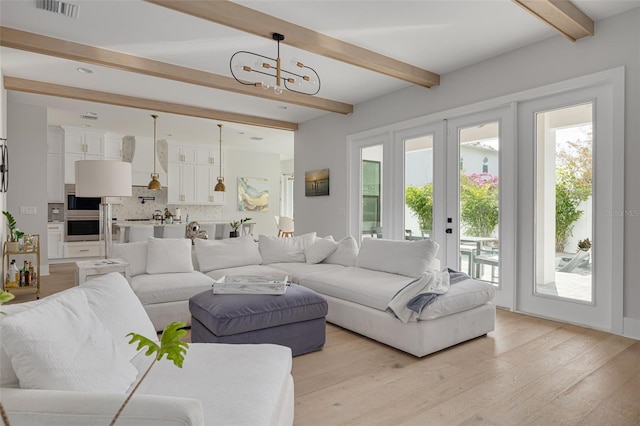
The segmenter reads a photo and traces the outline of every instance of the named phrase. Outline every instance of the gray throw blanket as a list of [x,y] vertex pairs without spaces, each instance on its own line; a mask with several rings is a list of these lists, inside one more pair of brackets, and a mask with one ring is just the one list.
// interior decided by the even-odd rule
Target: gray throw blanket
[[387,311],[391,313],[405,323],[412,321],[415,322],[424,308],[435,301],[439,296],[448,292],[450,285],[462,281],[471,277],[463,273],[448,269],[443,271],[431,270],[426,271],[399,291],[388,304]]

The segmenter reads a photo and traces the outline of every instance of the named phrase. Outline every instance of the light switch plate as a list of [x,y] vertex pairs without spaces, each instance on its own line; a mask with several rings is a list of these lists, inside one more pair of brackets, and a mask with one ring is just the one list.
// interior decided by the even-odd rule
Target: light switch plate
[[37,207],[33,206],[20,206],[20,214],[27,215],[36,215],[37,213]]

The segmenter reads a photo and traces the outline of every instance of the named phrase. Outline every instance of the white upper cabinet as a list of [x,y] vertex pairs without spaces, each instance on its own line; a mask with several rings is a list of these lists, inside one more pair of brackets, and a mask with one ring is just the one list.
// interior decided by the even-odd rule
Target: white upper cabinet
[[177,204],[218,205],[224,204],[223,194],[213,192],[216,182],[219,165],[215,150],[195,146],[171,144],[168,149],[169,153],[168,204]]
[[64,127],[64,183],[75,184],[75,162],[79,160],[104,160],[104,132],[90,131],[76,128]]
[[49,203],[64,203],[64,132],[62,128],[57,126],[49,126],[47,134],[47,146],[48,150],[47,157],[47,197]]
[[110,133],[106,133],[104,137],[104,159],[113,160],[122,160],[122,136]]

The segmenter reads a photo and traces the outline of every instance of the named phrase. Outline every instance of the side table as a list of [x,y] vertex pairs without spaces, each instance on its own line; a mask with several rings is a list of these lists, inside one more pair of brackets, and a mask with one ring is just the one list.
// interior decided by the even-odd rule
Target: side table
[[112,259],[104,259],[96,260],[76,261],[76,285],[80,285],[88,281],[94,276],[102,275],[113,272],[118,272],[124,275],[124,276],[129,282],[131,277],[130,270],[130,264],[122,259],[116,258]]

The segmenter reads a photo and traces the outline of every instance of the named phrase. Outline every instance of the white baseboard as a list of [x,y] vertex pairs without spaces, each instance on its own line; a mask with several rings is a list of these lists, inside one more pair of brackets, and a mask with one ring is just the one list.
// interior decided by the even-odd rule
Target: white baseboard
[[624,317],[623,330],[623,336],[640,340],[640,319],[634,318]]

